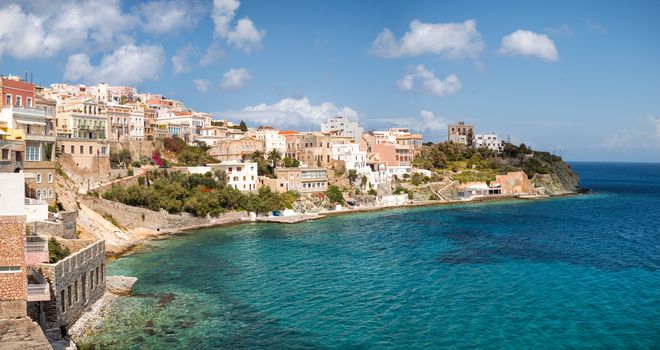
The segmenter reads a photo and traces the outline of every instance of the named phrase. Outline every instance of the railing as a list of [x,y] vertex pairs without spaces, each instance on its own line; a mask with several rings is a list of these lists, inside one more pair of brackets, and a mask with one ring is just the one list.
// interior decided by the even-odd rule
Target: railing
[[26,246],[26,251],[29,252],[37,252],[48,251],[48,243],[44,238],[40,237],[27,237]]
[[45,109],[41,108],[29,107],[17,106],[13,106],[13,112],[16,113],[30,114],[44,116],[46,115]]
[[50,284],[47,283],[43,284],[28,284],[28,295],[36,295],[49,294],[49,285]]

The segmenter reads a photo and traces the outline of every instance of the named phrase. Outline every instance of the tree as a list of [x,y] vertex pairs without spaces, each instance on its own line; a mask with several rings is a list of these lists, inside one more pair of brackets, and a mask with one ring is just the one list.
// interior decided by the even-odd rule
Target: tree
[[246,132],[248,129],[246,123],[242,120],[241,119],[239,126],[239,130]]
[[344,202],[343,194],[341,190],[338,186],[334,185],[332,185],[328,187],[328,188],[324,193],[328,198],[331,202],[336,203],[343,204]]
[[272,149],[268,154],[267,158],[272,164],[273,170],[277,165],[282,159],[282,156],[279,150],[275,149]]
[[268,162],[265,157],[263,152],[258,150],[253,152],[250,156],[250,157],[252,161],[257,163],[257,165],[258,175],[262,176],[266,175],[270,175],[270,170],[268,166]]
[[363,175],[361,178],[361,188],[363,188],[364,189],[366,185],[368,180],[366,176],[367,175]]
[[283,160],[284,166],[289,168],[292,167],[297,167],[301,164],[300,163],[297,159],[289,157],[290,156],[285,156]]
[[355,169],[350,169],[348,173],[348,178],[352,186],[356,180],[358,175]]

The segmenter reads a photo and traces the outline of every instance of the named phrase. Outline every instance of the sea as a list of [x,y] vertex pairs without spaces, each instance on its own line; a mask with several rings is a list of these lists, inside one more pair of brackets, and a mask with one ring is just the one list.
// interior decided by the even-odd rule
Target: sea
[[660,349],[660,164],[571,162],[571,166],[581,177],[580,185],[592,191],[583,195],[537,200],[516,200],[401,209],[337,216],[295,225],[258,223],[205,229],[149,243],[142,252],[117,259],[108,265],[108,275],[138,276],[133,297],[121,297],[98,329],[83,340],[82,348],[111,349]]

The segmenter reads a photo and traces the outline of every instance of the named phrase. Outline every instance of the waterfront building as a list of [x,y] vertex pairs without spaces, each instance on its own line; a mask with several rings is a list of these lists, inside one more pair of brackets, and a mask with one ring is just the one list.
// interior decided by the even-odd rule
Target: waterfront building
[[275,171],[276,178],[272,179],[264,176],[260,177],[259,180],[261,186],[268,186],[272,191],[282,193],[289,191],[296,191],[302,193],[308,193],[323,192],[328,189],[328,174],[326,168],[316,167],[293,167],[291,168],[276,168]]
[[29,184],[27,191],[31,198],[40,200],[44,199],[50,204],[55,204],[55,191],[54,180],[55,164],[54,160],[55,142],[55,136],[53,128],[54,109],[55,101],[43,99],[35,94],[36,89],[34,84],[18,80],[9,80],[2,78],[3,94],[9,97],[14,104],[5,104],[0,109],[0,153],[0,168],[5,171],[23,171],[28,174]]
[[470,147],[473,146],[475,139],[475,127],[472,125],[467,125],[462,120],[456,124],[448,124],[448,141],[455,143],[465,144]]
[[501,152],[503,149],[503,141],[498,139],[498,135],[495,133],[486,133],[482,134],[475,134],[475,147],[477,148],[482,147],[486,147],[491,150],[495,152]]
[[56,124],[57,142],[56,152],[59,156],[60,163],[65,171],[69,174],[75,174],[80,177],[89,180],[99,177],[106,177],[110,170],[109,157],[109,147],[107,137],[107,117],[103,105],[92,99],[71,99],[58,103]]
[[338,143],[336,144],[332,144],[332,159],[343,161],[345,166],[346,170],[356,170],[357,174],[362,174],[368,170],[367,163],[367,151],[363,150],[360,150],[360,145],[357,143]]
[[220,170],[225,172],[227,176],[227,184],[241,191],[248,192],[257,190],[259,181],[258,183],[257,162],[244,162],[233,160],[232,160],[219,163],[207,164],[207,167],[209,167],[215,171]]
[[359,142],[359,141],[364,130],[359,124],[359,122],[351,120],[343,116],[338,116],[334,118],[331,118],[321,124],[321,132],[328,134],[331,134],[339,136],[345,136],[353,138],[355,142]]

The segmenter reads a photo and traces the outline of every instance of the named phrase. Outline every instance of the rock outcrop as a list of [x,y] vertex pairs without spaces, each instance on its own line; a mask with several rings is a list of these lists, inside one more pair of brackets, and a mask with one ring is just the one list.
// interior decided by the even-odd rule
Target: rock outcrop
[[133,285],[139,280],[135,277],[119,276],[108,276],[106,280],[106,287],[109,292],[119,296],[131,296],[132,294]]
[[0,348],[4,350],[25,349],[48,350],[52,349],[46,337],[37,323],[36,323],[26,316],[21,318],[11,319],[4,319],[0,320]]
[[548,174],[536,174],[532,179],[532,181],[536,187],[544,187],[546,195],[560,195],[572,193],[575,193],[578,189],[579,176],[572,170],[568,164],[562,161],[550,162],[552,172]]

